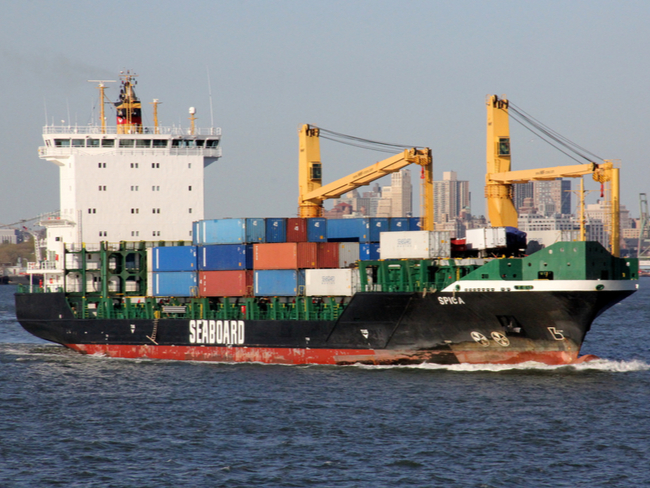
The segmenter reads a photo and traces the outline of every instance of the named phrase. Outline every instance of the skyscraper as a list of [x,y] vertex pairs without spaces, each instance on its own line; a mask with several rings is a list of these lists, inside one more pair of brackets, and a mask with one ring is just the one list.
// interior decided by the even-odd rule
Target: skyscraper
[[434,218],[435,222],[444,222],[459,217],[463,210],[470,210],[470,202],[469,181],[461,181],[457,180],[457,174],[454,170],[447,172],[443,172],[443,181],[434,181]]

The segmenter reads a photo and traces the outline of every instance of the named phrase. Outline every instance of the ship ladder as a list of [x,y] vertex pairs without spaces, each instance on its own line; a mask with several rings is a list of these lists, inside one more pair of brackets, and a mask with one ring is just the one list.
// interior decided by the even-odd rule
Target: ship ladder
[[158,327],[159,317],[155,317],[153,323],[153,330],[151,336],[145,336],[150,340],[156,345],[159,345],[156,341],[157,329]]

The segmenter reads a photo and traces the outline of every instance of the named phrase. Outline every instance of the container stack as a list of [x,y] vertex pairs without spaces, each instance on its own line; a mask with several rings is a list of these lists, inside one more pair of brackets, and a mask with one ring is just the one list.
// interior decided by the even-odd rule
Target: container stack
[[358,287],[359,279],[356,263],[361,260],[398,259],[427,259],[437,257],[449,257],[450,233],[420,231],[420,218],[353,218],[349,219],[299,218],[234,218],[197,221],[193,225],[193,246],[155,247],[149,253],[150,286],[152,295],[163,297],[294,297],[299,295],[318,296],[351,296]]
[[178,296],[187,297],[196,295],[197,279],[197,246],[172,246],[170,247],[155,247],[148,249],[147,260],[149,294],[153,296]]

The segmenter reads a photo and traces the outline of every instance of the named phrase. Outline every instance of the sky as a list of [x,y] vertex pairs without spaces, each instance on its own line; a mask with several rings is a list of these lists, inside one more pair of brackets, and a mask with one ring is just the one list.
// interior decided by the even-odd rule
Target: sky
[[[84,125],[97,121],[98,89],[86,80],[116,79],[122,69],[138,73],[137,93],[143,103],[144,124],[154,125],[150,101],[159,98],[159,125],[188,125],[188,107],[197,107],[198,127],[221,126],[223,157],[205,170],[205,217],[289,217],[297,215],[298,126],[307,123],[342,133],[390,143],[431,147],[435,179],[442,179],[442,171],[456,171],[460,180],[470,180],[473,214],[484,215],[486,116],[485,102],[487,94],[501,94],[544,124],[604,159],[620,160],[622,204],[639,216],[639,193],[650,193],[648,92],[650,41],[650,2],[621,0],[557,1],[355,1],[213,0],[111,2],[39,1],[5,3],[0,20],[0,148],[0,223],[10,224],[59,209],[58,167],[37,157],[44,125],[53,121]],[[511,122],[512,169],[528,169],[577,163]],[[322,140],[323,183],[340,178],[389,156]],[[106,93],[111,100],[117,100],[117,83]],[[585,179],[587,189],[597,189],[597,184]],[[417,193],[419,171],[412,169]],[[597,192],[588,195],[588,204],[596,200]]]

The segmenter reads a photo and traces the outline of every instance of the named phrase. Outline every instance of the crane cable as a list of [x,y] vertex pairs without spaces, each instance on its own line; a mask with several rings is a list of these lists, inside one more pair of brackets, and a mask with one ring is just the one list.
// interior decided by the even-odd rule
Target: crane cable
[[[530,115],[509,101],[508,105],[511,118],[545,142],[575,161],[584,164],[579,158],[585,159],[588,163],[592,163],[594,159],[604,161],[604,159],[570,140],[552,129]],[[558,145],[563,147],[575,155],[575,157],[559,147]]]
[[309,126],[318,128],[320,133],[319,136],[320,138],[347,145],[380,152],[393,153],[407,149],[423,147],[423,146],[408,145],[389,143],[367,139],[340,133],[312,125]]

